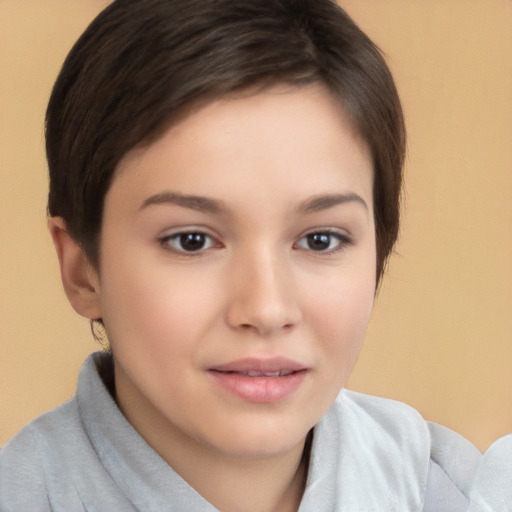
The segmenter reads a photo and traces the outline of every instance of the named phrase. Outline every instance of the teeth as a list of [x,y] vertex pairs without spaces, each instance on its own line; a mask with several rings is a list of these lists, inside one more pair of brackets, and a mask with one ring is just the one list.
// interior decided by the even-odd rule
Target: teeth
[[278,371],[270,372],[254,371],[250,371],[246,372],[246,375],[250,377],[276,377],[289,375],[289,374],[293,372],[289,370],[276,370]]

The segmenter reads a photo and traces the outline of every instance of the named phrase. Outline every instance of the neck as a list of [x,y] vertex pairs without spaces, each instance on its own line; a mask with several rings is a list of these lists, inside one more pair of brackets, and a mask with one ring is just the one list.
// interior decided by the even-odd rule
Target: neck
[[264,460],[230,461],[223,467],[215,463],[210,469],[203,468],[200,475],[195,475],[194,482],[189,482],[208,501],[223,512],[297,512],[304,492],[307,474],[307,466],[302,456],[302,449],[296,453],[280,459],[275,458]]
[[[244,456],[221,452],[213,447],[188,436],[181,430],[171,423],[146,400],[140,400],[138,389],[132,388],[123,400],[116,392],[116,400],[120,408],[132,425],[153,449],[193,488],[204,498],[222,512],[297,512],[304,492],[306,482],[310,447],[310,436],[283,452],[266,456]],[[126,403],[136,404],[136,407],[126,407]],[[116,385],[120,372],[116,371]]]
[[308,440],[283,454],[270,457],[247,458],[221,454],[217,451],[207,449],[203,446],[195,447],[181,438],[178,443],[167,444],[170,450],[162,449],[158,452],[166,461],[183,479],[209,502],[222,512],[296,512],[299,507],[306,484],[310,444]]

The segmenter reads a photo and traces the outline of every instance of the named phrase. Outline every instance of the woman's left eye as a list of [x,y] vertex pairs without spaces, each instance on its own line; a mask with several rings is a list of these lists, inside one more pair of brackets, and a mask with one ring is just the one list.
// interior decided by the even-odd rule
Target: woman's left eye
[[296,242],[295,247],[320,253],[333,253],[352,243],[352,240],[346,235],[337,232],[329,231],[320,231],[318,232],[313,232],[306,235],[301,238]]
[[170,246],[169,248],[175,251],[183,253],[198,253],[206,250],[216,245],[216,243],[212,237],[202,232],[190,231],[192,232],[183,232],[161,238],[161,243],[166,246]]

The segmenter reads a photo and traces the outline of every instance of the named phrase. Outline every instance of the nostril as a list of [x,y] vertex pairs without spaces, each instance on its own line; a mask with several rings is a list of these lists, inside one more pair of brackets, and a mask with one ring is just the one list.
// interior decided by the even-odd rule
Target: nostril
[[259,335],[264,336],[268,336],[278,331],[282,333],[292,331],[294,327],[294,323],[287,323],[280,325],[275,324],[271,325],[260,323],[240,323],[237,327],[240,332],[244,332],[248,333],[252,332]]

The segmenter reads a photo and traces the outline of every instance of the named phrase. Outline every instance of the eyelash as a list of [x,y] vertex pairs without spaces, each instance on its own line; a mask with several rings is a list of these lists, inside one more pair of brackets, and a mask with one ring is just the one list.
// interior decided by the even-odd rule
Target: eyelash
[[304,241],[308,242],[308,237],[329,237],[329,247],[331,244],[334,238],[337,242],[335,247],[316,251],[310,247],[299,248],[322,256],[326,256],[338,253],[347,247],[353,244],[354,240],[346,234],[330,229],[323,229],[325,230],[312,231],[302,236],[294,245],[295,248],[300,242]]
[[[206,251],[214,247],[222,247],[221,243],[216,241],[212,236],[198,229],[199,230],[191,230],[183,231],[167,235],[159,239],[159,243],[166,249],[179,254],[187,256],[200,256]],[[173,246],[172,242],[183,243],[184,241],[183,237],[196,237],[196,242],[198,236],[210,241],[208,247],[201,247],[196,250],[187,250],[182,247],[180,248]],[[194,243],[194,240],[190,241]]]
[[[214,239],[215,238],[201,230],[190,230],[179,232],[164,236],[157,241],[166,249],[185,256],[200,256],[206,251],[212,248],[221,248],[222,244]],[[293,245],[293,249],[310,251],[314,254],[325,256],[337,253],[354,243],[353,239],[349,236],[333,230],[327,229],[308,232],[301,237]],[[310,246],[301,247],[299,243],[303,242],[308,243],[313,241],[313,237],[328,237],[328,249],[313,250]],[[207,246],[203,245],[195,250],[188,250],[183,247],[184,237],[189,237],[189,241],[192,243],[204,241]],[[330,248],[334,238],[336,242],[335,247]],[[173,242],[181,245],[181,247],[174,246]]]

